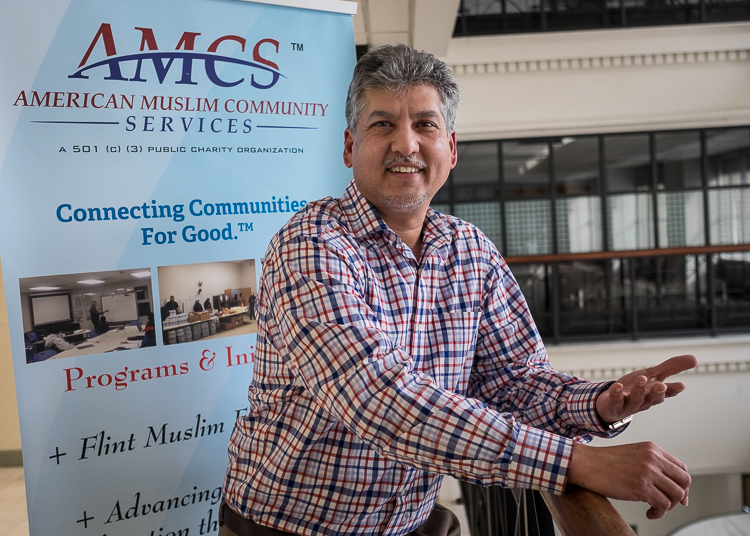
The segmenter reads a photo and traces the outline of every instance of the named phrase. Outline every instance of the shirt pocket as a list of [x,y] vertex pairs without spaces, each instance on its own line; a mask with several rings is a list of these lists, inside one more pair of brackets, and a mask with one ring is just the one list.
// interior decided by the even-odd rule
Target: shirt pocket
[[465,391],[472,365],[476,344],[478,329],[481,313],[477,311],[458,310],[458,311],[437,312],[431,315],[427,324],[429,326],[427,335],[430,351],[423,361],[424,368],[423,372],[433,377],[439,386],[460,393]]

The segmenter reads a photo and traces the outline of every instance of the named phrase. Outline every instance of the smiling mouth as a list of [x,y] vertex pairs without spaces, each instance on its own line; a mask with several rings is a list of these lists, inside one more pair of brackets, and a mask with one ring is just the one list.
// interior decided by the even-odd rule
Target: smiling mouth
[[427,164],[417,158],[411,157],[404,157],[402,156],[386,161],[384,165],[387,171],[395,173],[406,174],[418,173],[427,168]]
[[415,173],[421,171],[421,168],[417,167],[400,165],[402,166],[394,166],[388,169],[389,171],[397,173]]

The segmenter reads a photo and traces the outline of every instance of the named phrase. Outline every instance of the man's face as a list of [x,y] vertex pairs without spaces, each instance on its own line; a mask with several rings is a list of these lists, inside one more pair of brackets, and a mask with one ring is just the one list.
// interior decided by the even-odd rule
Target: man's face
[[388,216],[409,213],[422,217],[434,195],[444,183],[457,160],[455,131],[448,134],[440,106],[440,96],[432,86],[415,86],[398,93],[387,89],[367,90],[364,95],[367,104],[356,126],[356,132],[345,131],[344,163],[353,170],[354,178],[360,192],[374,205],[387,221]]

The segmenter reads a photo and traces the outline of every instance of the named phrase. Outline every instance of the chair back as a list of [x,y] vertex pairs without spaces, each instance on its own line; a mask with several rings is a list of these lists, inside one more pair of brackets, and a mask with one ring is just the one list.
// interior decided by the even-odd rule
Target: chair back
[[57,354],[57,351],[50,349],[40,352],[35,354],[33,359],[35,363],[36,362],[44,361],[52,357]]
[[39,339],[38,338],[35,332],[32,331],[27,333],[26,336],[29,342],[35,342]]

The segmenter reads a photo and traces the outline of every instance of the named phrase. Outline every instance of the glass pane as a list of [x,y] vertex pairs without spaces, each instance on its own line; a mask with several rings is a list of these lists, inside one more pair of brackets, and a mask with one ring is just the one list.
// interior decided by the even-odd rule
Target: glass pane
[[497,198],[497,191],[500,184],[495,183],[491,184],[479,184],[454,186],[453,191],[455,201],[471,201],[492,200]]
[[717,323],[719,327],[730,327],[734,328],[750,326],[750,252],[713,255],[714,270],[716,282],[715,287],[715,298],[717,317]]
[[431,208],[436,211],[445,214],[450,214],[450,205],[448,204],[436,203],[431,203]]
[[571,338],[596,335],[621,334],[628,331],[626,309],[630,299],[622,299],[623,291],[622,287],[623,283],[619,269],[620,263],[618,259],[610,261],[579,261],[559,264],[560,290],[560,337]]
[[556,192],[560,195],[596,195],[599,191],[599,159],[598,138],[579,138],[567,137],[553,143]]
[[651,172],[649,146],[649,136],[645,135],[638,135],[604,136],[605,150],[606,180],[607,192],[622,192],[651,191]]
[[511,269],[513,274],[517,281],[527,303],[530,312],[539,332],[542,337],[553,336],[553,320],[551,291],[552,287],[552,270],[549,265],[541,264],[512,264]]
[[711,130],[706,132],[706,142],[708,161],[708,186],[728,186],[746,184],[750,184],[750,179],[748,175],[748,170],[750,158],[750,129],[736,129]]
[[574,198],[565,198],[556,200],[556,213],[558,240],[558,252],[563,253],[575,253],[597,251],[602,251],[601,206],[601,201],[599,197],[576,197]]
[[647,249],[653,248],[653,218],[650,194],[627,194],[623,195],[612,196],[607,199],[607,213],[609,228],[609,241],[612,250],[624,250]]
[[526,197],[544,197],[549,195],[549,146],[547,142],[530,141],[521,140],[519,141],[502,142],[503,162],[504,197],[510,199]]
[[434,206],[435,203],[450,203],[450,189],[449,182],[451,181],[446,181],[441,188],[440,188],[431,201],[431,206]]
[[638,311],[638,330],[646,332],[692,329],[706,329],[710,326],[707,294],[706,261],[704,255],[687,255],[634,259],[636,280],[635,288]]
[[659,210],[659,242],[661,248],[705,245],[704,232],[703,200],[702,191],[690,191],[688,192],[679,192],[659,193],[657,199]]
[[505,206],[506,213],[507,245],[508,250],[506,254],[510,256],[545,254],[551,253],[551,219],[550,214],[551,208],[549,200],[534,200],[532,201],[519,201],[507,202]]
[[546,253],[552,253],[552,219],[550,215],[550,201],[543,199],[532,201],[511,201],[505,204],[505,216],[508,244],[507,256],[526,255],[542,255]]
[[700,188],[702,185],[701,181],[700,138],[698,131],[687,131],[687,132],[655,134],[658,186],[660,190],[681,190],[689,188]]
[[713,190],[709,191],[709,216],[711,245],[726,245],[750,243],[750,188],[728,188],[727,189]]
[[483,142],[479,143],[473,142],[471,143],[459,143],[457,147],[458,156],[456,165],[452,172],[453,185],[458,186],[466,184],[489,183],[497,183],[499,179],[498,166],[498,147],[496,142]]
[[478,203],[455,203],[454,215],[477,226],[495,245],[500,250],[502,246],[501,221],[500,214],[500,206],[498,202],[482,202]]

